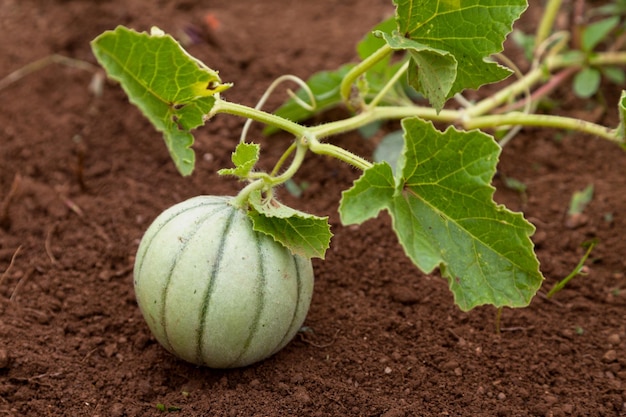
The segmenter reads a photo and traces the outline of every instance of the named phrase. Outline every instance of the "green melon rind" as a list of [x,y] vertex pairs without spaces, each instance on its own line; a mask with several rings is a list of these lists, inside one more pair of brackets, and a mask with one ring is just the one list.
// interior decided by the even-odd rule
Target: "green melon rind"
[[250,220],[245,213],[229,204],[231,197],[199,196],[176,205],[163,212],[148,229],[140,244],[135,264],[135,291],[140,308],[155,338],[171,353],[191,363],[217,368],[242,367],[267,358],[283,348],[295,335],[303,323],[310,304],[313,287],[313,272],[310,260],[294,255],[271,238],[253,231]]

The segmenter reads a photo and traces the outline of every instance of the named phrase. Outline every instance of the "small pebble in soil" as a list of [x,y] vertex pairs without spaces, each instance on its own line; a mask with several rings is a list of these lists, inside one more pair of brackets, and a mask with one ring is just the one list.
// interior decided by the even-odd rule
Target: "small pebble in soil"
[[403,417],[406,415],[404,411],[400,409],[390,409],[381,416],[384,417]]
[[304,380],[303,374],[301,373],[295,373],[291,378],[291,383],[296,384],[302,384]]
[[124,409],[124,405],[120,403],[116,403],[111,406],[111,408],[108,414],[112,417],[120,417],[125,415]]
[[617,358],[617,352],[614,350],[609,350],[603,355],[602,360],[607,363],[614,362]]
[[301,386],[297,386],[292,395],[294,399],[300,403],[304,404],[308,404],[312,401],[310,396],[306,388]]
[[11,358],[10,357],[8,353],[5,349],[0,349],[0,369],[5,369],[9,367]]

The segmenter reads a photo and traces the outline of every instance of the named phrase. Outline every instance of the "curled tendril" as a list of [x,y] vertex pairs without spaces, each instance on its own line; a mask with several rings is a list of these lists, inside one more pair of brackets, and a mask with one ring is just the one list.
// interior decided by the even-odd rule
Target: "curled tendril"
[[560,31],[552,34],[539,44],[535,50],[532,65],[533,69],[537,67],[541,62],[544,56],[550,57],[555,55],[562,51],[566,47],[571,35],[565,31]]
[[[291,89],[287,89],[287,94],[300,106],[309,111],[314,111],[317,105],[314,94],[311,89],[304,80],[294,75],[287,74],[279,77],[272,82],[259,100],[255,108],[256,110],[260,110],[269,97],[280,84],[289,81],[296,83],[308,96],[310,103],[308,103],[296,95]],[[243,127],[240,138],[240,143],[245,142],[250,125],[253,121],[252,119],[248,119]]]

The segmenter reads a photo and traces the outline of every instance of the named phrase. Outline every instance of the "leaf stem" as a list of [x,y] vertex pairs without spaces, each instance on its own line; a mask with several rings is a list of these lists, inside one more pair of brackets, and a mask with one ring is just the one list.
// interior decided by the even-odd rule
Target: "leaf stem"
[[352,86],[358,78],[376,64],[390,55],[393,51],[389,45],[385,44],[375,52],[363,60],[349,71],[343,79],[340,86],[340,93],[343,101],[350,107],[351,99]]
[[387,83],[378,93],[367,105],[368,108],[376,107],[393,86],[397,83],[401,76],[405,74],[409,67],[410,61],[407,60],[390,79]]
[[259,122],[276,127],[292,134],[297,137],[303,136],[307,128],[299,124],[286,119],[264,111],[224,100],[220,98],[216,100],[216,102],[207,118],[209,118],[218,113],[225,113],[243,117],[248,119],[252,119]]
[[307,139],[309,149],[314,153],[320,155],[328,155],[347,163],[363,171],[369,168],[374,164],[338,146],[328,143],[322,143],[313,136],[312,136]]
[[[504,103],[511,98],[516,96],[526,91],[532,86],[539,82],[544,78],[548,78],[553,71],[566,67],[574,70],[583,66],[586,58],[582,53],[578,56],[571,56],[566,57],[559,55],[550,57],[543,62],[545,63],[532,70],[518,80],[507,87],[503,88],[499,92],[480,101],[470,108],[466,109],[466,118],[476,117],[485,114]],[[600,53],[588,58],[588,64],[594,66],[600,66],[626,63],[626,52],[609,52],[605,53]]]
[[621,144],[622,140],[618,137],[615,129],[611,129],[604,126],[583,120],[560,116],[537,114],[527,114],[519,112],[514,112],[506,114],[481,116],[464,121],[464,127],[468,129],[477,129],[501,126],[513,125],[524,126],[547,127],[557,128],[567,130],[573,130],[586,133],[604,138],[616,143]]
[[246,186],[240,190],[238,194],[231,200],[230,204],[235,207],[241,209],[245,209],[248,205],[248,201],[250,194],[265,187],[266,185],[264,179],[257,179]]
[[461,112],[454,110],[442,110],[438,114],[436,110],[429,107],[415,106],[386,106],[372,108],[350,118],[338,121],[327,123],[309,128],[309,131],[314,134],[316,138],[320,139],[360,128],[365,125],[378,120],[401,119],[407,117],[417,116],[427,120],[443,122],[454,122],[460,117]]
[[544,10],[544,12],[536,34],[535,41],[535,49],[538,49],[541,44],[550,36],[550,32],[552,31],[556,17],[561,6],[562,0],[549,0]]
[[[287,181],[293,177],[303,163],[308,147],[308,141],[304,140],[300,140],[296,142],[296,151],[294,157],[289,166],[281,175],[269,175],[261,173],[258,178],[251,182],[240,191],[231,203],[234,207],[242,208],[246,207],[250,194],[256,191],[264,189],[270,189]],[[283,156],[288,155],[287,151]]]
[[273,169],[270,175],[274,176],[278,174],[278,172],[286,160],[289,155],[296,149],[296,143],[292,143],[287,150],[283,153]]
[[304,137],[296,141],[295,146],[296,148],[294,157],[289,166],[282,174],[272,177],[271,186],[275,186],[283,183],[287,181],[293,177],[303,163],[308,147],[307,141]]

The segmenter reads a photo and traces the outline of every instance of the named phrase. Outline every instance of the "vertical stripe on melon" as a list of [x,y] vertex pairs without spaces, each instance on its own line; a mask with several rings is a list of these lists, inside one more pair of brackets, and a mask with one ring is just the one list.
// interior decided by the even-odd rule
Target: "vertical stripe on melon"
[[199,196],[173,206],[162,213],[147,230],[140,244],[135,262],[134,279],[135,292],[140,309],[156,339],[171,353],[191,363],[217,368],[242,367],[264,359],[283,348],[295,335],[305,319],[311,299],[313,287],[313,272],[310,260],[294,255],[270,237],[254,231],[250,220],[245,213],[229,204],[231,197]]

